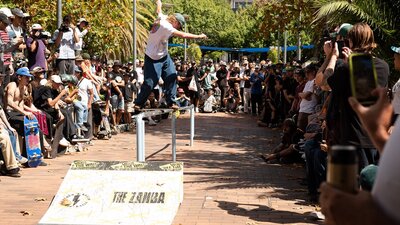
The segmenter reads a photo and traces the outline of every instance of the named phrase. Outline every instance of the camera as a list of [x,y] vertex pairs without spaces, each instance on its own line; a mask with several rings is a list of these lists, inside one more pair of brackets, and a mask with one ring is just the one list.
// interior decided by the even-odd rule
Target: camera
[[50,37],[50,33],[46,31],[39,31],[39,33],[37,36],[35,32],[34,36],[35,34],[35,38],[40,39],[49,39]]

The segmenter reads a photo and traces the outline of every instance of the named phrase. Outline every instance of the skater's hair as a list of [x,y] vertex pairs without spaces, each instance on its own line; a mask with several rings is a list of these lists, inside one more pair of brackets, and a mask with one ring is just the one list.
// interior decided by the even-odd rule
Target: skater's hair
[[167,19],[167,21],[171,23],[172,24],[176,22],[179,24],[180,24],[178,20],[176,19],[175,15],[169,15]]

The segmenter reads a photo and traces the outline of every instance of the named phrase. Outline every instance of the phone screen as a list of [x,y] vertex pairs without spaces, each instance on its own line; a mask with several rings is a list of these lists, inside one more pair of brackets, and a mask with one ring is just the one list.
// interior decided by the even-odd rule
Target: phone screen
[[377,81],[375,68],[373,64],[372,56],[367,54],[361,54],[359,55],[354,55],[350,56],[350,70],[352,82],[352,88],[353,94],[361,104],[366,105],[370,105],[374,103],[377,99],[377,97],[372,95],[372,91],[377,87]]

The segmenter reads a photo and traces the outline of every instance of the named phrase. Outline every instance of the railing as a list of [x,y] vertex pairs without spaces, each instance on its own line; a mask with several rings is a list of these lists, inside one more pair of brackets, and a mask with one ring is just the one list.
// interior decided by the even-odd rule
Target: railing
[[[176,162],[176,116],[173,109],[151,109],[153,110],[148,110],[136,115],[132,116],[136,122],[136,137],[137,161],[141,162],[145,162],[145,123],[143,119],[144,118],[150,117],[167,113],[171,113],[172,115],[171,121],[172,143],[172,160]],[[195,114],[194,105],[190,105],[192,106],[182,107],[177,110],[190,110],[190,146],[193,146],[194,132],[194,125],[195,121],[194,118]]]

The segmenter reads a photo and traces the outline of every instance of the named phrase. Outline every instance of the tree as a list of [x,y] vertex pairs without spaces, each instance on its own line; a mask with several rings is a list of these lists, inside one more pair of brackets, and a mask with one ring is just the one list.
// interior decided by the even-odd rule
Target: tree
[[389,50],[390,44],[395,43],[400,34],[400,19],[398,15],[400,11],[400,2],[395,0],[388,0],[386,1],[372,0],[343,1],[319,0],[314,2],[314,5],[317,9],[314,24],[325,24],[329,27],[334,27],[345,22],[351,23],[364,22],[370,25],[374,32],[376,37],[375,39],[381,48],[376,52],[380,55],[384,57],[389,55],[390,49]]
[[188,57],[190,61],[194,61],[193,60],[197,62],[198,63],[199,63],[202,57],[202,53],[199,45],[198,45],[194,43],[192,44],[191,44],[187,50]]
[[[84,40],[86,45],[84,50],[92,54],[97,54],[106,58],[121,59],[125,60],[129,58],[133,55],[133,13],[132,15],[133,3],[129,0],[116,0],[114,1],[102,0],[82,1],[74,0],[63,0],[63,15],[71,14],[75,20],[84,17],[91,23],[91,29],[87,36]],[[56,24],[56,1],[34,0],[5,0],[3,4],[12,8],[16,6],[21,8],[28,12],[33,16],[32,23],[40,23],[44,28],[52,33],[57,29]],[[137,43],[139,55],[143,55],[149,28],[154,19],[155,3],[151,0],[137,0]]]

